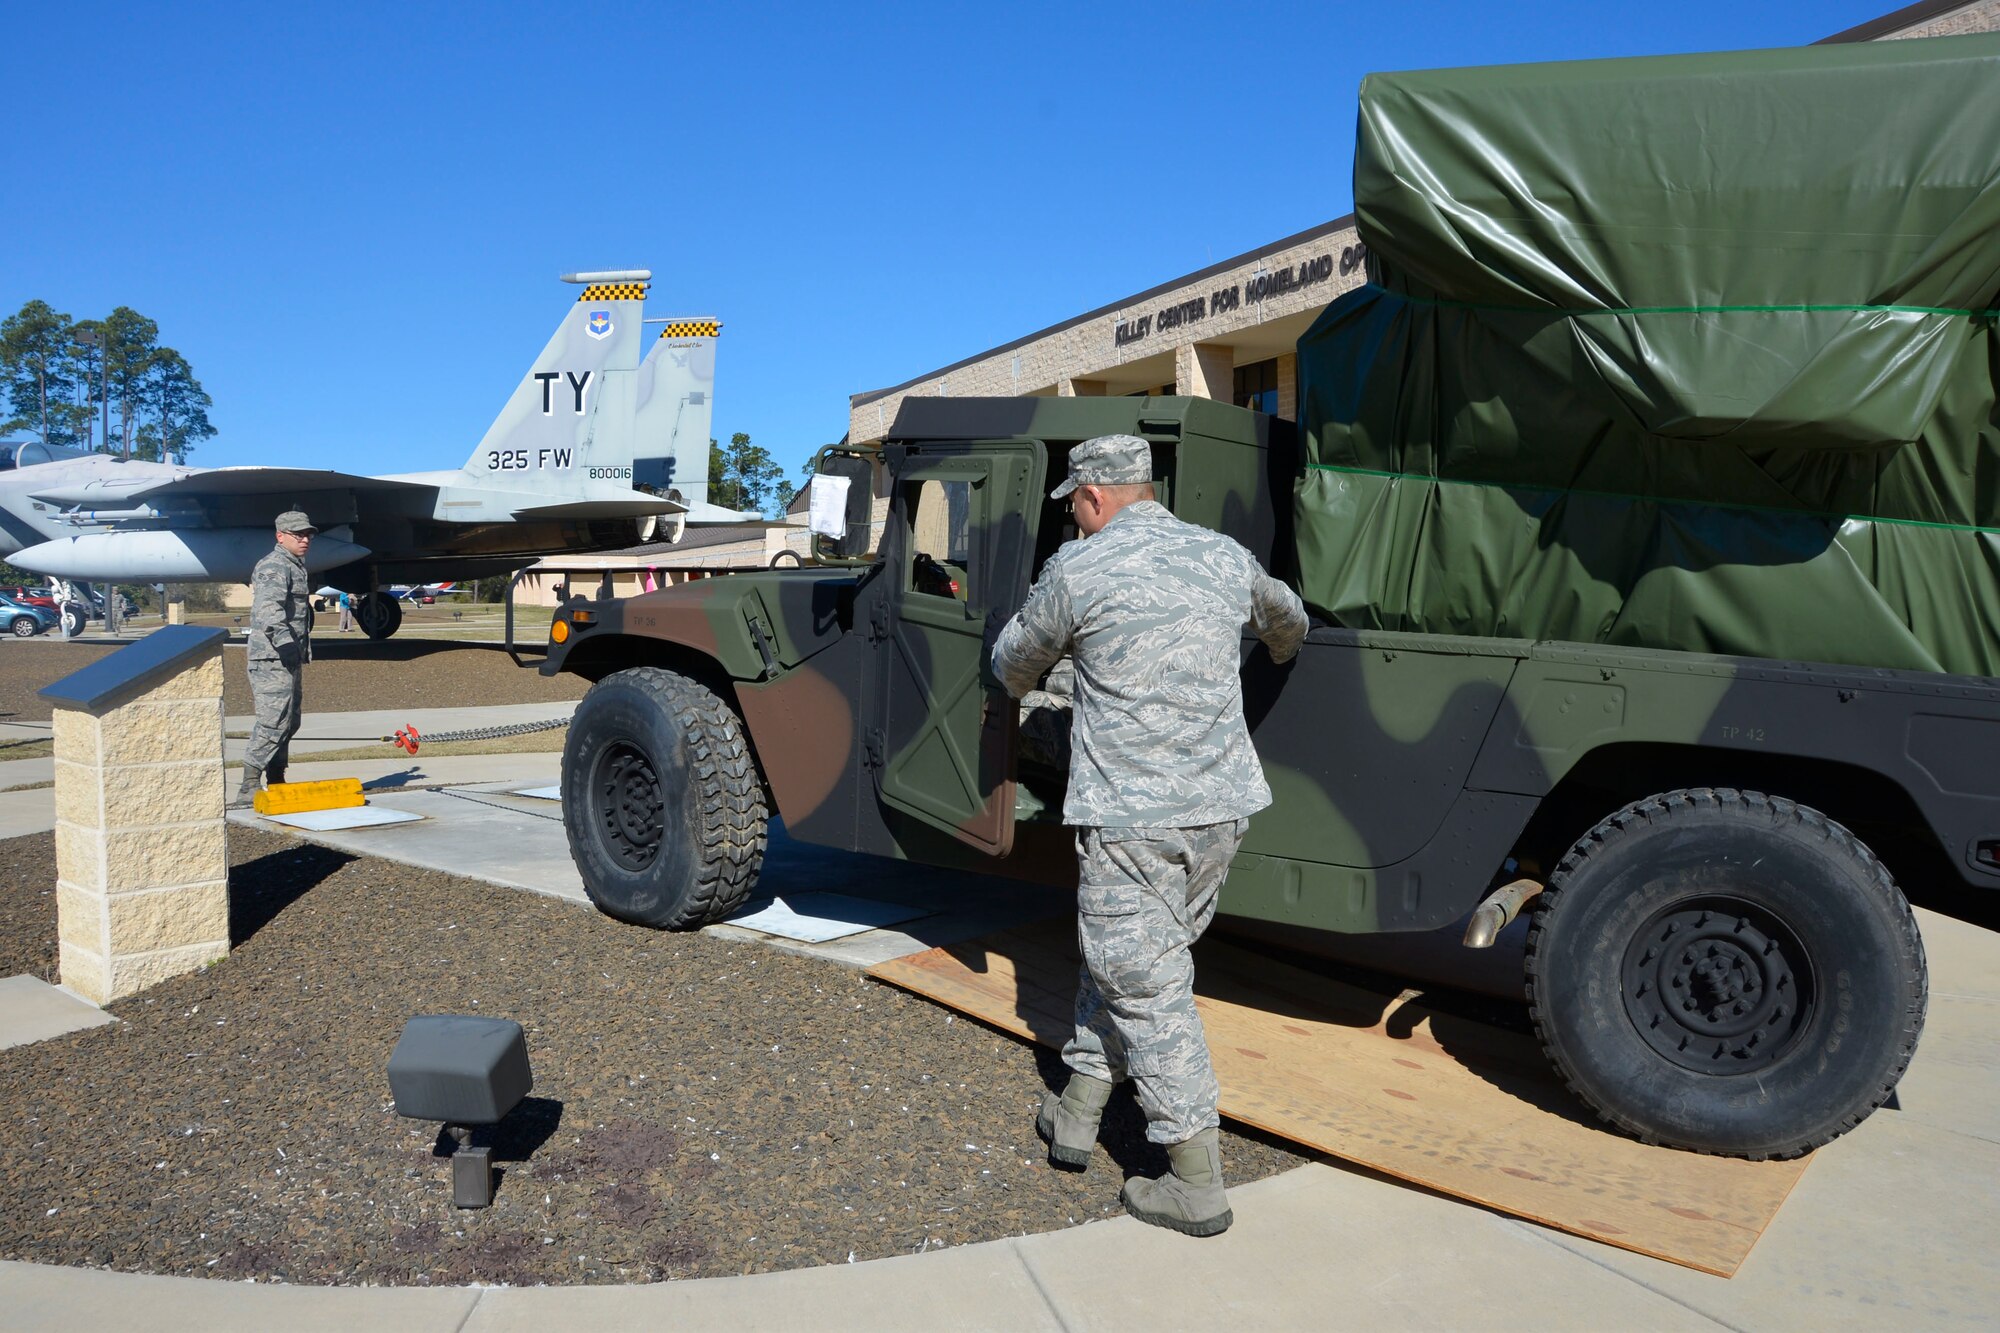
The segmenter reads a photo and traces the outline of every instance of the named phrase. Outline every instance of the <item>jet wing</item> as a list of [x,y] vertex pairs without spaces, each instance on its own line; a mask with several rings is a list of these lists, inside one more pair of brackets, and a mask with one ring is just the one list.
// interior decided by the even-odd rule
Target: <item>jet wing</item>
[[634,492],[629,498],[575,499],[541,505],[532,505],[513,510],[516,520],[542,519],[612,519],[666,517],[685,512],[686,506],[667,499]]
[[210,496],[290,495],[331,491],[429,491],[437,488],[420,483],[323,470],[254,466],[205,469],[183,477],[123,493],[132,501],[171,498],[197,499]]

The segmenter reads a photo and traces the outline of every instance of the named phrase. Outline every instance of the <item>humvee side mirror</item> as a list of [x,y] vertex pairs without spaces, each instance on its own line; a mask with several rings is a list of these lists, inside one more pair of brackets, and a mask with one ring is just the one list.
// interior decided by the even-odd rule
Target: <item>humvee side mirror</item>
[[812,532],[815,558],[831,562],[844,562],[868,559],[873,546],[872,514],[874,459],[867,454],[826,451],[817,461],[810,486],[809,523]]

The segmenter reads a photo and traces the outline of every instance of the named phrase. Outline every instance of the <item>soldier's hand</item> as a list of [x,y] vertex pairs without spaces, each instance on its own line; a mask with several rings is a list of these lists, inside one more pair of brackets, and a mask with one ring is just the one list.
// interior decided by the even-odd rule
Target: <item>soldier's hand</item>
[[277,651],[280,662],[287,670],[294,670],[299,667],[301,655],[300,646],[294,641],[278,646]]

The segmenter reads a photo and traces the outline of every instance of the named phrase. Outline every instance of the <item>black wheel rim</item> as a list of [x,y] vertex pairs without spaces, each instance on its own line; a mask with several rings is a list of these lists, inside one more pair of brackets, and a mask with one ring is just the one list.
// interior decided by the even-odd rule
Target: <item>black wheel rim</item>
[[664,805],[659,778],[647,754],[625,741],[607,746],[596,763],[592,786],[598,805],[598,821],[607,848],[622,868],[635,871],[648,868],[659,855],[664,819]]
[[1781,920],[1754,904],[1726,895],[1675,903],[1655,914],[1636,934],[1625,955],[1621,979],[1625,1009],[1643,1039],[1660,1056],[1682,1069],[1718,1076],[1750,1074],[1770,1067],[1796,1046],[1814,1013],[1815,989],[1806,951],[1795,933]]

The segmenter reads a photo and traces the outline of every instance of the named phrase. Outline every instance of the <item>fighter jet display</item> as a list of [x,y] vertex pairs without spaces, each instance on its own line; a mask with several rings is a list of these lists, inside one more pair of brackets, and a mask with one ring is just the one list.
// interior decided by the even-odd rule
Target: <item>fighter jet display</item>
[[[401,623],[401,601],[388,591],[391,581],[467,580],[518,569],[545,555],[618,549],[651,538],[660,524],[756,518],[706,504],[707,465],[718,320],[711,318],[642,319],[649,269],[564,275],[585,288],[464,464],[458,470],[369,476],[288,466],[195,467],[120,459],[29,442],[0,455],[0,560],[69,582],[243,582],[273,543],[273,519],[282,511],[302,508],[320,528],[306,560],[315,580],[356,595],[356,618],[370,638],[388,637]],[[643,337],[649,324],[663,325],[642,358]]]

